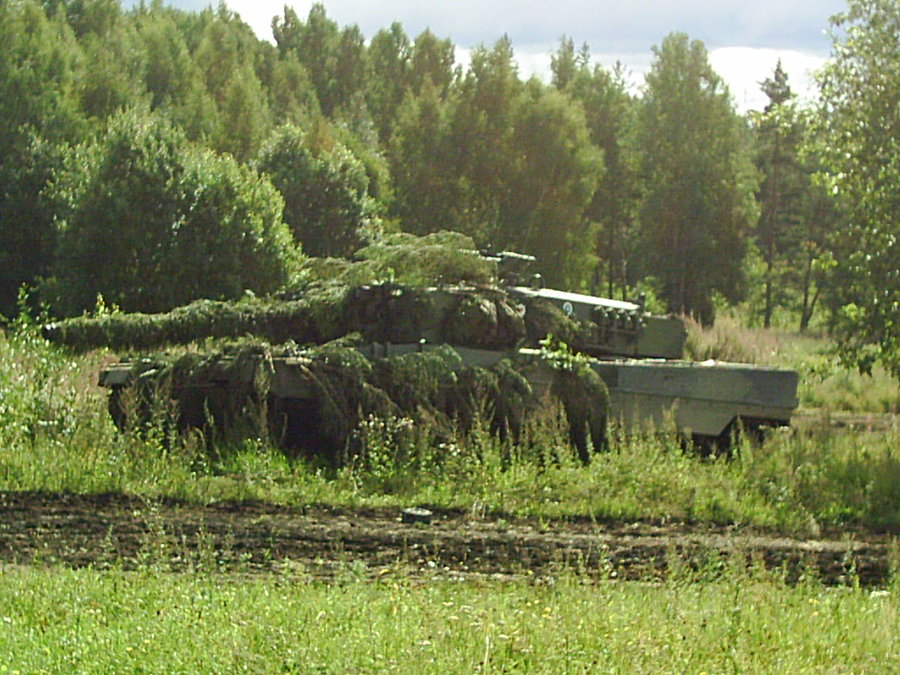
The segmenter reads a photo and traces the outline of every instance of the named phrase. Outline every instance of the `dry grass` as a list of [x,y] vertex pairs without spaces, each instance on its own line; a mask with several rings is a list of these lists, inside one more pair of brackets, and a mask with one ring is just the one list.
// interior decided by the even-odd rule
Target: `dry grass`
[[687,319],[688,336],[686,344],[686,358],[701,360],[711,359],[783,367],[797,370],[800,374],[799,399],[802,408],[854,413],[900,414],[900,384],[877,365],[869,376],[841,367],[836,358],[830,351],[831,346],[827,338],[812,333],[802,334],[778,328],[769,329],[742,327],[734,317],[725,315],[712,328],[705,328],[695,321]]

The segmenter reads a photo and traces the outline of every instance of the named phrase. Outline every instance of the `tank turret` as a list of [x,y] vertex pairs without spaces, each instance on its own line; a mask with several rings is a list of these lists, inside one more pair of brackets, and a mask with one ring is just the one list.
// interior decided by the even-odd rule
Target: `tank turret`
[[577,346],[578,350],[593,356],[617,355],[639,358],[654,358],[677,359],[682,358],[687,334],[684,323],[679,317],[654,315],[646,312],[642,296],[636,303],[553,289],[544,287],[540,275],[529,272],[535,257],[512,252],[504,251],[496,254],[482,252],[482,256],[496,264],[498,281],[506,288],[510,295],[525,304],[536,300],[549,303],[562,311],[565,316],[583,326],[582,339]]
[[683,321],[677,317],[652,315],[646,312],[640,304],[545,288],[534,288],[522,286],[513,286],[508,289],[512,296],[527,300],[539,299],[553,304],[567,316],[587,327],[586,337],[580,346],[580,350],[592,356],[618,355],[639,358],[654,358],[677,359],[682,357],[687,333]]

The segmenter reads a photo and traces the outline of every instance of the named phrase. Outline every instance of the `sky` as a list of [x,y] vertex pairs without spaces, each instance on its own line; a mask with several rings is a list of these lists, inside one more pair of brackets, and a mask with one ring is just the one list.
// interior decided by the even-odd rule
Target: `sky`
[[[534,74],[549,80],[550,54],[556,49],[562,35],[573,39],[577,47],[587,42],[595,61],[609,68],[618,61],[625,66],[636,89],[652,63],[652,48],[671,32],[681,31],[705,43],[712,65],[729,86],[738,110],[761,109],[767,100],[757,84],[772,73],[780,57],[794,91],[803,99],[814,95],[810,76],[829,56],[831,42],[827,32],[830,17],[846,8],[844,0],[509,0],[323,0],[328,15],[340,25],[357,24],[367,39],[397,20],[412,39],[427,27],[439,37],[449,37],[457,47],[457,60],[465,66],[471,49],[481,44],[489,46],[506,33],[511,39],[523,78]],[[226,4],[254,29],[259,37],[272,41],[271,20],[287,3],[304,19],[314,1],[270,0],[226,0]],[[196,10],[211,4],[209,0],[167,0],[169,5]]]

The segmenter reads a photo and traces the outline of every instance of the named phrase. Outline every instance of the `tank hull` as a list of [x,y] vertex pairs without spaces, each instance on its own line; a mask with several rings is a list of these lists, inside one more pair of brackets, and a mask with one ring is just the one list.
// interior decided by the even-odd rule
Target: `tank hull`
[[717,438],[727,433],[738,418],[749,426],[787,426],[797,403],[798,376],[795,371],[744,364],[711,361],[703,362],[648,360],[601,360],[591,364],[607,385],[610,393],[610,416],[630,428],[662,427],[672,424],[684,435]]
[[[675,427],[680,434],[700,440],[724,438],[739,420],[748,427],[789,425],[792,413],[797,405],[798,374],[794,371],[762,366],[714,361],[698,362],[662,359],[601,358],[589,360],[592,368],[605,383],[609,393],[609,418],[632,430],[661,429]],[[542,365],[541,351],[532,349],[508,350],[456,349],[464,365],[488,368],[505,359],[530,362],[533,367],[524,369],[523,373],[538,393],[550,389],[553,370]],[[317,396],[299,369],[303,359],[277,358],[272,360],[269,393],[280,399],[297,401],[310,400]],[[387,358],[418,351],[434,350],[438,345],[419,342],[399,344],[368,344],[358,348],[369,359]],[[136,379],[135,364],[126,362],[108,368],[101,373],[100,385],[116,390],[128,385]],[[250,384],[253,372],[229,369],[223,361],[220,377],[213,376],[208,386],[226,388]]]
[[[797,405],[798,376],[795,371],[770,367],[717,361],[694,362],[683,360],[607,358],[590,360],[591,366],[600,376],[608,388],[610,419],[631,430],[654,430],[675,427],[682,435],[702,441],[725,439],[740,420],[747,428],[789,426],[792,413]],[[533,385],[542,386],[541,371],[537,370],[529,375]],[[539,358],[538,350],[522,349],[518,354],[533,359]]]
[[[590,360],[591,367],[598,373],[609,390],[609,418],[632,430],[661,429],[673,426],[685,436],[715,439],[728,433],[738,419],[750,426],[787,426],[797,405],[798,374],[794,371],[762,366],[715,361],[695,362],[681,360],[612,358]],[[298,369],[299,359],[282,358],[273,360],[269,390],[272,395],[283,399],[304,400],[316,396]],[[526,360],[538,365],[541,359],[539,350],[527,349],[505,351],[457,348],[463,363],[470,366],[490,367],[503,359]],[[435,345],[419,343],[402,344],[369,344],[358,348],[369,359],[385,358],[413,352],[434,349]],[[100,385],[114,389],[128,385],[135,378],[134,364],[122,362],[101,372]],[[550,388],[551,374],[550,368],[533,367],[524,371],[531,385],[540,391]],[[229,371],[228,375],[209,384],[224,387],[250,383],[253,374]]]

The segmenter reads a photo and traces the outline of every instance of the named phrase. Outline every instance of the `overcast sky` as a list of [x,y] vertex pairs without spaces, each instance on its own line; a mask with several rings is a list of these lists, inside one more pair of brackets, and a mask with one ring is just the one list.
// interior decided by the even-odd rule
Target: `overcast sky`
[[[328,0],[323,3],[329,16],[342,25],[357,24],[367,38],[398,20],[411,38],[427,27],[440,37],[449,37],[458,48],[458,59],[465,64],[469,49],[480,44],[490,45],[505,33],[511,38],[523,75],[548,76],[550,55],[563,35],[572,38],[578,46],[586,42],[597,61],[608,67],[620,60],[632,74],[635,84],[640,83],[652,60],[651,48],[672,31],[682,31],[706,44],[713,67],[726,79],[739,110],[759,108],[766,102],[757,82],[770,75],[780,57],[796,93],[807,94],[810,72],[821,65],[831,50],[827,30],[830,16],[845,9],[845,0],[528,0],[501,2],[488,0]],[[282,0],[226,0],[226,4],[250,24],[261,38],[272,40],[270,21],[288,3],[304,18],[313,1],[294,2]],[[209,0],[166,0],[174,6],[196,9],[210,5]]]

